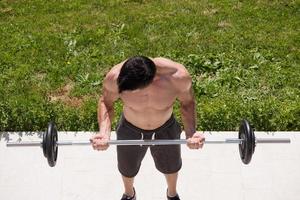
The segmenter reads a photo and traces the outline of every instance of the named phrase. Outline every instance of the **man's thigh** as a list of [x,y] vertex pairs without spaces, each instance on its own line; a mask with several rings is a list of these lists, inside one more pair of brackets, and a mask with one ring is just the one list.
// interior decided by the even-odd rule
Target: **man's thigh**
[[[178,172],[181,168],[182,164],[181,153],[181,146],[179,145],[156,145],[158,146],[154,146],[150,147],[152,156],[154,160],[156,168],[161,172],[165,174],[169,174]],[[174,123],[165,129],[161,132],[155,135],[155,139],[180,139],[181,129],[181,128],[177,121],[174,122]]]
[[[147,151],[148,147],[144,146],[136,145],[125,146],[121,145],[117,147],[117,154],[118,168],[121,174],[126,177],[135,177],[138,172],[140,168],[141,164],[142,161]],[[117,134],[117,140],[137,140],[141,139],[141,135],[128,127],[120,121],[116,132]]]

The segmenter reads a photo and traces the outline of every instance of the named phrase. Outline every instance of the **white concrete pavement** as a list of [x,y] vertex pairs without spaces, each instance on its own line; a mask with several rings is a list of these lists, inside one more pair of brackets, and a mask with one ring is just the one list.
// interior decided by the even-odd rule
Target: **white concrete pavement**
[[[182,200],[217,200],[221,199],[240,200],[295,200],[300,199],[300,132],[280,132],[272,133],[256,132],[256,137],[288,137],[292,139],[292,144],[265,144],[257,145],[252,161],[249,165],[243,165],[239,158],[238,145],[232,144],[207,145],[201,150],[189,150],[184,144],[182,148],[183,166],[180,173],[178,184],[178,191]],[[53,168],[49,167],[46,160],[43,156],[41,148],[36,147],[6,148],[6,141],[9,137],[14,141],[19,139],[26,140],[39,140],[38,134],[31,135],[7,133],[2,133],[0,140],[0,200],[7,200],[51,200],[105,200],[119,200],[123,191],[121,179],[117,169],[116,152],[114,145],[104,152],[93,151],[91,147],[77,146],[59,147],[58,164]],[[166,184],[163,176],[155,168],[151,155],[148,151],[136,180],[135,184],[138,200],[166,200]],[[72,133],[65,133],[59,132],[59,140],[89,140],[91,133],[86,132]],[[206,138],[235,138],[237,133],[229,132],[206,133]]]

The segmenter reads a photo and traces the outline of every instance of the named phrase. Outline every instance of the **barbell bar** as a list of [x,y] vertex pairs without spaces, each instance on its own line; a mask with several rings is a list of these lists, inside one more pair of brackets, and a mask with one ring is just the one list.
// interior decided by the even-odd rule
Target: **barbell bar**
[[[183,139],[169,140],[168,139],[162,140],[152,140],[148,139],[150,140],[109,140],[108,143],[110,145],[115,145],[119,146],[121,145],[125,146],[136,145],[142,145],[140,146],[147,145],[170,145],[183,144],[187,144],[187,140]],[[207,140],[203,143],[214,144],[230,144],[234,143],[237,144],[241,144],[243,140],[239,139],[234,139],[228,138],[230,139],[211,140]],[[68,146],[72,145],[81,146],[91,145],[91,141],[70,141],[67,140],[63,141],[57,141],[56,144],[58,146]],[[25,141],[23,142],[11,142],[7,143],[8,148],[9,147],[36,146],[42,146],[42,142],[36,141],[30,142]]]
[[[247,120],[242,120],[240,125],[239,130],[238,138],[232,138],[213,140],[206,139],[204,143],[207,144],[238,144],[239,148],[240,158],[244,164],[249,164],[254,153],[255,147],[257,143],[289,143],[291,142],[289,138],[255,138],[254,132],[252,128]],[[49,166],[53,167],[56,165],[58,149],[58,146],[81,145],[91,145],[90,141],[58,141],[58,136],[56,126],[54,122],[50,122],[46,131],[43,135],[43,140],[39,141],[7,142],[6,147],[25,147],[38,146],[42,147],[44,155],[47,159]],[[187,140],[183,139],[178,139],[176,140],[109,140],[108,143],[110,145],[147,145],[151,146],[154,145],[176,145],[187,144]]]
[[[170,145],[183,144],[187,144],[187,140],[185,139],[169,140],[165,139],[167,140],[109,140],[108,143],[110,145],[124,146],[137,145]],[[226,138],[228,139],[209,140],[205,140],[204,144],[242,144],[243,140],[242,139],[230,138]],[[42,147],[42,142],[38,141],[25,141],[23,142],[9,142],[7,143],[7,147],[27,147],[38,146]],[[59,146],[72,146],[70,145],[78,146],[82,146],[91,145],[91,141],[81,141],[65,140],[63,141],[57,141],[56,145]],[[257,143],[290,143],[290,139],[285,138],[281,138],[269,139],[263,138],[258,139],[257,137],[256,142]]]

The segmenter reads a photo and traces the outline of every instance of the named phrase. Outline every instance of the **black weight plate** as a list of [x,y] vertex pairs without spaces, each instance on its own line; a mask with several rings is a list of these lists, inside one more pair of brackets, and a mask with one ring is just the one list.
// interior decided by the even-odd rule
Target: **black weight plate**
[[58,152],[58,144],[57,146],[58,137],[56,125],[54,123],[54,127],[53,132],[54,130],[53,138],[54,144],[53,149],[54,147],[53,151],[54,153],[53,157],[54,155],[54,161],[55,161],[54,165],[56,164]]
[[48,163],[50,167],[54,167],[56,163],[57,157],[57,151],[58,149],[56,144],[57,140],[57,130],[55,125],[54,122],[50,122],[48,125],[48,127],[46,137],[46,152]]
[[249,164],[251,160],[253,154],[255,142],[255,139],[254,134],[248,121],[246,120],[242,120],[239,130],[239,139],[243,139],[244,141],[243,140],[242,144],[239,144],[239,148],[240,156],[241,159],[244,164]]
[[46,149],[46,140],[48,132],[47,130],[49,129],[47,129],[43,134],[43,139],[42,143],[43,155],[47,158],[48,157]]
[[47,159],[49,166],[51,166],[52,168],[54,161],[53,162],[52,144],[53,146],[52,137],[53,124],[51,121],[48,125],[48,127],[46,137],[46,151]]
[[238,138],[243,140],[244,141],[240,144],[239,145],[239,149],[240,157],[243,163],[244,163],[245,157],[246,152],[245,154],[246,148],[247,138],[245,138],[244,129],[243,125],[241,124],[239,128],[239,133]]
[[253,155],[255,150],[256,144],[256,136],[255,138],[254,130],[250,124],[249,127],[250,125],[250,129],[252,140],[252,157]]

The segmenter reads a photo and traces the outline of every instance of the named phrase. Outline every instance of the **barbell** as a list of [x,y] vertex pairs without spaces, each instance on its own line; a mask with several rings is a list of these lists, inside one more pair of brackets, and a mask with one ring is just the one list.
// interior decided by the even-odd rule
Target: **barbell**
[[[242,120],[240,125],[238,134],[238,138],[230,138],[218,140],[212,140],[206,139],[204,144],[238,144],[240,157],[244,164],[249,164],[252,158],[257,143],[289,143],[291,142],[289,138],[256,138],[253,129],[247,120]],[[56,126],[54,122],[49,122],[47,130],[44,132],[42,141],[33,141],[27,142],[28,141],[19,142],[7,142],[6,146],[9,147],[39,146],[43,148],[43,154],[47,160],[50,167],[54,167],[56,164],[58,152],[58,146],[73,145],[91,145],[90,141],[58,141],[58,135]],[[187,144],[187,140],[183,139],[178,139],[176,140],[109,140],[107,144],[112,145],[169,145],[174,145]]]

